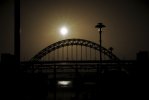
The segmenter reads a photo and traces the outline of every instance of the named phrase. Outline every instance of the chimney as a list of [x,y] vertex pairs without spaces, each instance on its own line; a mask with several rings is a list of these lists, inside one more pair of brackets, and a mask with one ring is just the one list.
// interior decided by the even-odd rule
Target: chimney
[[14,25],[15,23],[14,28],[14,54],[18,63],[20,62],[20,0],[15,0],[15,4],[14,9],[15,10],[14,13]]

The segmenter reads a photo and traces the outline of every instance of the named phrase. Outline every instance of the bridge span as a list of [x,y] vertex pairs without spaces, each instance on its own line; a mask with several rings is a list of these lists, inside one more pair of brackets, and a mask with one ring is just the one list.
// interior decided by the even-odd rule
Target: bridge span
[[[105,71],[114,70],[125,71],[126,73],[130,72],[126,69],[130,69],[127,67],[136,63],[132,61],[122,61],[115,55],[111,49],[106,49],[105,47],[101,47],[101,50],[99,44],[96,43],[88,40],[82,39],[65,39],[67,40],[62,40],[52,44],[46,47],[40,51],[28,61],[21,62],[22,69],[26,72],[33,73],[42,73],[54,75],[55,72],[56,74],[63,73],[77,73],[75,72],[84,73],[97,73],[99,74],[104,72]],[[102,52],[103,59],[101,64],[100,57],[100,49]]]

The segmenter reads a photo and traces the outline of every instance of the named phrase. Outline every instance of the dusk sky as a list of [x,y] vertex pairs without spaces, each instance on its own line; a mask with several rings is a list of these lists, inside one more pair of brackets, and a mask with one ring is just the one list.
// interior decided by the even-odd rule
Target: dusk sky
[[[21,16],[20,14],[21,20],[21,59],[29,59],[41,50],[51,44],[56,42],[60,40],[71,38],[77,38],[86,39],[98,43],[99,41],[98,32],[96,28],[95,30],[95,25],[100,22],[107,26],[103,30],[102,38],[103,40],[103,46],[106,48],[113,47],[115,51],[113,51],[115,55],[122,59],[136,59],[136,53],[140,51],[149,51],[149,4],[148,0],[20,0],[21,2],[20,9],[21,7]],[[14,5],[13,0],[1,0],[0,3],[0,53],[9,53],[13,54],[14,50]],[[69,31],[65,37],[59,33],[60,28],[64,26],[67,27]]]

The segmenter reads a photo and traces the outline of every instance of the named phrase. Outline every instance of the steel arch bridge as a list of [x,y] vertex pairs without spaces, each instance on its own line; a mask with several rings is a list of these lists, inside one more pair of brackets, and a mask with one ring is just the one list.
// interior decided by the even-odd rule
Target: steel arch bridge
[[[75,89],[75,93],[73,90],[70,92],[78,98],[80,98],[83,93],[84,95],[84,90],[91,94],[93,93],[93,97],[95,92],[94,90],[98,89],[96,86],[101,84],[98,84],[99,82],[104,81],[104,78],[109,77],[111,78],[117,76],[116,78],[122,77],[123,76],[127,77],[125,70],[121,69],[121,66],[119,65],[120,59],[109,50],[103,47],[100,48],[100,45],[91,41],[82,39],[67,39],[65,40],[59,41],[48,46],[42,50],[33,57],[31,59],[29,62],[26,62],[22,63],[23,71],[28,73],[32,75],[32,73],[34,74],[35,72],[35,75],[39,73],[39,75],[47,75],[48,77],[48,81],[50,84],[48,87],[50,86],[50,94],[52,89],[53,89],[55,94],[54,95],[55,99],[58,92],[55,92],[55,90],[59,90],[56,88],[61,88],[54,85],[56,85],[58,81],[62,80],[67,81],[67,80],[73,83],[72,87],[71,88],[77,88],[77,92]],[[56,51],[61,48],[64,50],[63,48],[66,47],[66,52],[68,46],[73,46],[75,45],[77,51],[77,46],[81,46],[81,52],[83,51],[82,46],[86,48],[94,49],[96,51],[100,51],[107,56],[110,60],[111,61],[102,62],[102,64],[101,64],[99,64],[99,60],[91,61],[81,61],[83,60],[77,61],[52,61],[44,62],[46,61],[41,61],[43,57],[44,57],[48,54]],[[101,72],[101,65],[103,66],[102,67],[105,67],[104,72],[104,73]],[[86,90],[83,88],[87,86],[92,88],[86,88]],[[94,95],[96,96],[98,96],[99,95]],[[50,100],[52,98],[51,96]],[[97,70],[99,69],[100,71]],[[54,89],[52,88],[55,87]]]
[[[68,46],[72,46],[76,45],[77,46],[81,46],[81,57],[82,55],[82,46],[87,47],[91,49],[93,49],[97,51],[100,51],[101,49],[102,54],[106,55],[110,60],[119,61],[120,59],[114,54],[109,50],[103,47],[102,46],[100,50],[100,45],[94,42],[88,40],[82,39],[65,39],[67,40],[62,40],[52,44],[48,46],[42,50],[33,57],[32,56],[31,61],[39,61],[45,56],[53,51],[55,51],[61,48],[68,47]],[[77,52],[77,49],[76,50]]]

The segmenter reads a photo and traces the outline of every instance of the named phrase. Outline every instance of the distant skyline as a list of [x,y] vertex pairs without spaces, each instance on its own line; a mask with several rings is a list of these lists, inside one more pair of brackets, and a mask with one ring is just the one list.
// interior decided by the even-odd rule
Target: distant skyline
[[[100,22],[107,26],[103,30],[102,38],[103,40],[103,46],[106,48],[113,47],[114,49],[113,53],[121,59],[136,59],[136,53],[140,51],[149,51],[149,47],[148,45],[149,41],[148,36],[149,38],[149,5],[148,0],[20,0],[21,2],[21,16],[20,14],[21,20],[21,59],[29,59],[41,50],[51,44],[64,39],[73,38],[77,38],[86,39],[97,43],[99,42],[98,33],[97,29],[95,29],[95,25]],[[0,14],[1,12],[0,21],[0,53],[9,53],[13,54],[14,50],[14,5],[13,0],[2,0],[0,3]],[[68,27],[69,31],[65,37],[60,35],[59,31],[62,26]]]

